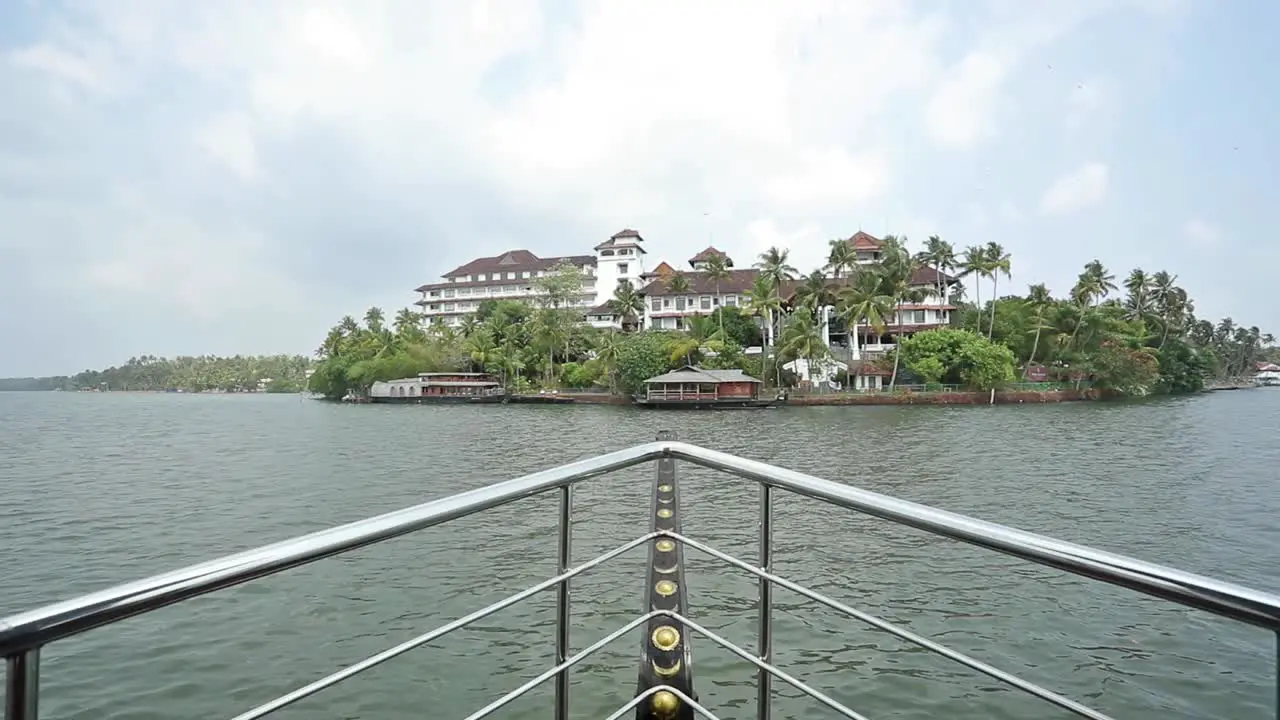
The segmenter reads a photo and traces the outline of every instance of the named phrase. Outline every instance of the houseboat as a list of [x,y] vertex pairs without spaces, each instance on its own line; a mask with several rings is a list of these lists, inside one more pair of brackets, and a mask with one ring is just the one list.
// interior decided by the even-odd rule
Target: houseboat
[[500,382],[493,374],[454,372],[450,373],[421,373],[416,377],[374,383],[369,390],[369,401],[373,403],[422,404],[445,403],[500,403],[507,397]]
[[1252,380],[1256,386],[1263,387],[1273,387],[1280,386],[1280,365],[1268,362],[1257,362],[1255,368],[1255,374]]
[[774,406],[782,398],[762,399],[763,383],[737,369],[727,370],[710,370],[688,365],[677,370],[645,380],[643,393],[634,399],[635,404],[648,407],[663,408],[717,409],[724,408],[761,408]]

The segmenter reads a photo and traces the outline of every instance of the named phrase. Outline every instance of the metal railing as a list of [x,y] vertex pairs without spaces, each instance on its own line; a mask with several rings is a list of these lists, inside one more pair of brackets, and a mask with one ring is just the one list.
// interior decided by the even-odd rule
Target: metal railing
[[[1280,596],[991,523],[674,440],[659,440],[218,559],[0,619],[0,655],[6,659],[5,720],[38,719],[40,651],[47,644],[172,604],[549,491],[559,491],[558,574],[495,603],[397,645],[236,716],[235,720],[259,718],[550,588],[557,588],[556,665],[467,717],[480,720],[547,680],[556,679],[555,717],[565,719],[569,707],[568,670],[603,647],[655,618],[665,617],[723,647],[758,668],[757,719],[770,718],[771,679],[778,678],[844,717],[864,720],[864,716],[772,664],[772,589],[776,584],[1083,717],[1104,720],[1110,716],[772,573],[773,490],[779,489],[1171,601],[1280,633]],[[573,486],[581,481],[652,460],[682,460],[759,482],[760,564],[753,565],[674,531],[656,529],[574,567],[569,567]],[[647,543],[679,543],[756,576],[759,581],[759,648],[756,654],[739,647],[679,612],[654,608],[569,657],[569,585],[572,578]],[[615,720],[664,692],[703,717],[717,717],[694,697],[670,684],[645,687],[629,703],[608,717]]]

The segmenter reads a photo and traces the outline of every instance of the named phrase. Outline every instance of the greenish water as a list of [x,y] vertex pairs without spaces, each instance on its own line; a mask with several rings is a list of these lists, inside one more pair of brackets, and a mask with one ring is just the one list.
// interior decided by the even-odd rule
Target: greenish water
[[[957,408],[798,408],[736,413],[667,413],[608,407],[344,407],[289,397],[0,393],[0,615],[651,439],[659,429],[675,429],[682,439],[941,507],[1267,589],[1280,591],[1280,472],[1280,391],[1258,390],[1143,403]],[[82,720],[227,717],[554,574],[556,500],[550,494],[173,607],[52,645],[41,668],[45,717]],[[1265,632],[783,494],[777,507],[776,568],[789,577],[1122,718],[1263,718],[1273,711],[1275,640]],[[871,718],[1055,718],[1069,715],[779,589],[776,598],[776,662]],[[280,712],[284,718],[459,718],[551,666],[555,597],[548,593]],[[685,531],[732,554],[755,558],[756,487],[721,474],[684,467]],[[575,561],[583,561],[645,531],[649,467],[590,482],[576,494]],[[573,640],[579,649],[638,614],[644,559],[638,552],[584,577],[573,588]],[[692,552],[687,560],[693,616],[747,648],[755,643],[755,583]],[[573,671],[573,717],[599,718],[631,697],[640,638],[632,634]],[[725,719],[754,714],[753,668],[705,640],[695,642],[696,684],[703,701]],[[776,718],[835,717],[781,684],[776,685]],[[549,684],[494,717],[546,718],[552,690]]]

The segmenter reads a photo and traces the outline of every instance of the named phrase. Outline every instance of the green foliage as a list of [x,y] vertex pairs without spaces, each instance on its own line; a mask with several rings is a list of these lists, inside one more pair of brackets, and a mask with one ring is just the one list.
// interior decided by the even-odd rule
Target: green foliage
[[963,330],[941,329],[918,333],[902,342],[899,347],[900,360],[910,371],[931,383],[956,384],[976,390],[984,390],[996,388],[1015,379],[1015,359],[1012,351],[975,333]]
[[1156,392],[1163,393],[1181,393],[1196,392],[1203,389],[1205,380],[1214,370],[1213,364],[1210,360],[1212,354],[1196,348],[1181,339],[1176,339],[1166,343],[1164,347],[1159,349],[1156,356],[1159,368],[1159,377]]
[[188,392],[216,391],[227,392],[257,392],[260,388],[270,392],[300,392],[306,383],[306,371],[313,366],[307,357],[286,355],[221,357],[215,356],[180,356],[172,359],[148,355],[131,358],[123,365],[100,370],[86,370],[72,377],[63,376],[44,378],[0,379],[0,390],[68,390],[91,389],[119,391],[153,391],[180,390]]
[[1123,395],[1138,397],[1152,394],[1160,379],[1160,370],[1155,353],[1147,348],[1132,348],[1115,341],[1105,341],[1093,352],[1089,354],[1085,366],[1099,388]]
[[711,315],[711,319],[718,327],[722,327],[723,337],[726,341],[741,347],[761,346],[763,342],[763,337],[760,327],[755,318],[748,314],[738,307],[722,307],[716,309]]
[[642,388],[644,380],[659,375],[684,364],[678,360],[672,361],[669,346],[674,337],[666,333],[654,332],[644,332],[628,336],[620,345],[617,356],[618,389],[627,394],[633,394]]

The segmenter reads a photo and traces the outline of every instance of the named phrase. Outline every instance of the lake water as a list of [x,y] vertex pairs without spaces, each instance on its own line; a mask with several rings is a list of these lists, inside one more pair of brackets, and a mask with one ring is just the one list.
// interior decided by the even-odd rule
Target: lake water
[[[0,615],[652,439],[659,429],[676,430],[681,439],[901,497],[1273,591],[1280,591],[1279,391],[1261,389],[1137,403],[1077,403],[1045,406],[788,408],[756,412],[668,413],[613,407],[426,407],[340,406],[291,397],[0,393]],[[42,669],[42,717],[83,720],[225,718],[554,574],[556,499],[552,493],[90,632],[46,648]],[[1120,718],[1270,718],[1275,700],[1275,640],[1269,633],[782,493],[777,500],[775,546],[777,572]],[[870,718],[1068,718],[1062,711],[780,589],[774,594],[777,663]],[[551,666],[554,654],[554,593],[547,593],[279,712],[283,718],[460,718]],[[755,559],[756,485],[682,464],[685,532],[732,554]],[[646,531],[650,466],[588,482],[575,494],[574,559],[579,563]],[[572,643],[579,650],[640,612],[644,557],[637,551],[574,582]],[[755,646],[755,582],[690,550],[686,560],[692,617],[739,644]],[[573,670],[573,718],[601,718],[633,694],[640,636],[632,634]],[[754,717],[754,669],[704,639],[694,639],[695,684],[704,703],[725,719]],[[830,711],[776,682],[775,718],[835,718]],[[548,718],[552,686],[548,684],[493,717]]]

